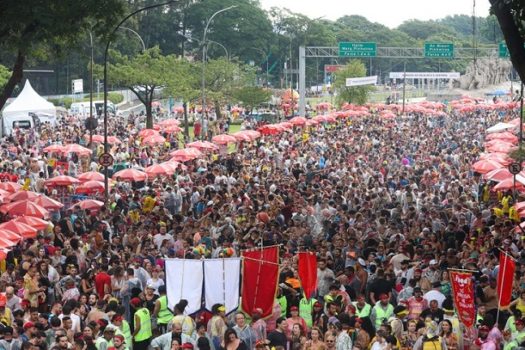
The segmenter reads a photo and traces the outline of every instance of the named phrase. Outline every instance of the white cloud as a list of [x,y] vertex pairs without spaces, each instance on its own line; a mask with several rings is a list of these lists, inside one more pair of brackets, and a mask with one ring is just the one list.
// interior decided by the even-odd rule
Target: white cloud
[[[374,22],[378,22],[392,28],[396,27],[404,21],[410,19],[416,19],[425,20],[442,18],[448,15],[461,14],[472,15],[473,5],[473,0],[441,0],[437,1],[429,0],[368,0],[364,1],[360,0],[259,0],[264,9],[268,9],[275,6],[289,9],[293,12],[304,14],[311,18],[323,17],[327,19],[334,20],[345,15],[361,15]],[[484,17],[488,15],[490,6],[489,0],[476,0],[476,15]]]

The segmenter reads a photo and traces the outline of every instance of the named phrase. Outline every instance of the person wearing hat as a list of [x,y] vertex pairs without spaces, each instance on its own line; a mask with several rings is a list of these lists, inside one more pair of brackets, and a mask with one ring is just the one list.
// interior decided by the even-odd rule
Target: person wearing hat
[[376,330],[380,328],[382,323],[388,320],[394,313],[394,309],[393,305],[389,303],[389,297],[387,293],[382,293],[379,297],[379,301],[375,304],[371,311],[370,318]]
[[512,334],[513,341],[514,340],[516,340],[518,344],[522,344],[525,340],[525,319],[518,319],[515,321],[516,331],[516,332]]
[[291,306],[290,309],[290,317],[286,319],[287,323],[287,334],[288,338],[290,338],[292,333],[292,331],[294,324],[299,324],[306,333],[308,329],[305,320],[301,317],[299,315],[299,308],[296,306]]
[[433,321],[427,321],[426,324],[426,334],[421,335],[418,339],[414,345],[413,350],[443,350],[447,349],[446,344],[443,338],[438,335],[438,328],[437,324]]
[[397,339],[401,339],[403,331],[404,328],[403,323],[406,318],[408,314],[408,312],[407,308],[403,305],[397,305],[394,309],[393,313],[395,314],[393,316],[389,318],[388,322],[390,325],[392,329],[392,333]]
[[97,350],[106,350],[110,347],[114,345],[113,344],[112,340],[115,334],[115,329],[113,326],[109,325],[104,328],[103,332],[103,336],[98,337],[95,342],[95,347],[96,345]]
[[172,341],[177,340],[179,344],[189,343],[193,345],[195,344],[193,338],[188,336],[182,332],[182,325],[177,322],[173,322],[171,326],[171,331],[154,338],[151,342],[151,347],[155,350],[171,350]]
[[427,300],[430,304],[430,301],[435,300],[437,301],[438,305],[438,307],[441,307],[443,302],[446,298],[444,294],[441,291],[441,282],[439,281],[434,281],[432,285],[432,290],[429,291],[423,295],[423,298]]
[[115,350],[129,350],[129,348],[127,346],[125,341],[125,337],[121,334],[115,334],[113,338],[113,346]]
[[490,330],[489,326],[483,325],[479,327],[478,332],[478,337],[474,342],[474,343],[479,349],[484,350],[494,350],[498,349],[494,341],[488,337]]
[[211,319],[209,320],[207,329],[211,330],[210,331],[211,339],[216,350],[219,348],[224,336],[225,332],[227,328],[227,322],[225,316],[226,309],[224,305],[218,303],[212,306],[212,311],[213,315]]
[[428,304],[427,300],[423,298],[422,288],[416,286],[413,291],[414,295],[407,300],[404,304],[407,306],[408,312],[408,319],[413,319],[417,320],[423,311],[428,308]]
[[6,307],[7,301],[6,295],[0,294],[0,323],[5,326],[12,326],[13,318],[13,317],[12,313],[10,309]]
[[157,325],[158,331],[162,334],[166,332],[168,324],[173,318],[173,314],[168,307],[166,291],[166,285],[159,285],[158,290],[160,296],[155,302],[154,310],[153,313],[153,317],[157,319]]
[[122,335],[124,338],[126,346],[129,347],[128,344],[131,345],[132,343],[132,339],[131,330],[128,322],[124,319],[123,315],[116,313],[112,318],[112,325],[116,328],[115,333],[117,335]]
[[299,316],[303,318],[305,320],[307,327],[311,328],[313,323],[313,319],[312,316],[314,309],[314,304],[318,301],[314,298],[306,298],[303,293],[303,296],[300,301],[299,304]]
[[134,350],[147,350],[151,340],[152,336],[152,326],[151,318],[149,310],[145,307],[143,307],[143,301],[139,298],[136,297],[131,299],[130,304],[136,309],[134,317],[133,347]]
[[355,314],[358,318],[362,318],[369,317],[371,313],[371,309],[372,309],[371,305],[367,303],[364,295],[361,294],[357,296],[356,301],[351,304],[355,307]]

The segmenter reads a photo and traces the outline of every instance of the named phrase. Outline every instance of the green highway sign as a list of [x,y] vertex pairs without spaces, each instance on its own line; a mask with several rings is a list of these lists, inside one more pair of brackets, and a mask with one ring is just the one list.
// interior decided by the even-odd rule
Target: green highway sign
[[424,57],[431,58],[454,58],[454,44],[450,43],[424,43]]
[[339,42],[339,57],[376,57],[377,51],[376,43],[370,42]]
[[508,58],[510,57],[510,53],[507,47],[505,42],[500,42],[499,45],[499,57],[502,58]]

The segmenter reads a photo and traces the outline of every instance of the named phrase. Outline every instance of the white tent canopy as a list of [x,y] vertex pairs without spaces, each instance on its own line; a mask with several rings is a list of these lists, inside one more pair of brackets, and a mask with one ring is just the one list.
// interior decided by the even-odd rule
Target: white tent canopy
[[505,130],[517,128],[515,127],[517,126],[513,124],[500,122],[500,123],[497,124],[491,127],[486,130],[487,133],[493,133],[500,132]]
[[28,79],[26,82],[23,89],[18,96],[12,103],[5,107],[2,113],[4,117],[25,116],[30,112],[35,113],[43,113],[50,114],[54,116],[56,115],[56,107],[38,94],[32,87]]

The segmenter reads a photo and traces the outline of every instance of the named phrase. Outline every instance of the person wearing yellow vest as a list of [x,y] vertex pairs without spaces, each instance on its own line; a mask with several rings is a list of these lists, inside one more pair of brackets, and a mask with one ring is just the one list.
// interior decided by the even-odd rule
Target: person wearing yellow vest
[[125,338],[124,336],[119,334],[120,335],[115,335],[113,339],[113,343],[115,350],[129,350],[129,347],[126,345]]
[[97,350],[106,350],[111,347],[113,346],[112,340],[115,334],[115,328],[111,326],[107,326],[104,330],[103,332],[103,336],[97,338],[95,342],[95,347],[96,345]]
[[166,332],[168,323],[173,319],[173,313],[169,310],[167,300],[166,289],[166,285],[162,285],[157,288],[160,296],[155,302],[154,310],[153,313],[153,317],[157,319],[157,326],[159,334],[162,334]]
[[525,320],[523,319],[517,319],[515,322],[516,329],[516,333],[513,333],[512,336],[513,340],[516,340],[518,344],[522,344],[525,340]]
[[317,301],[317,300],[313,298],[307,299],[307,298],[303,296],[299,303],[299,316],[303,318],[305,321],[308,328],[312,328],[313,320],[312,316],[314,305]]
[[115,335],[122,335],[124,338],[125,346],[128,350],[132,348],[133,339],[131,334],[131,330],[128,322],[124,319],[123,315],[117,314],[115,314],[112,318],[112,323],[116,328]]
[[389,298],[387,293],[381,293],[379,300],[374,306],[371,311],[370,318],[376,330],[380,330],[379,329],[382,323],[387,321],[393,314],[394,308],[389,302]]
[[136,310],[134,316],[133,346],[133,350],[147,350],[149,346],[152,336],[151,322],[151,318],[149,310],[145,307],[143,307],[143,302],[140,298],[134,297],[136,298],[131,299],[130,303]]
[[357,301],[356,301],[352,303],[355,308],[355,315],[359,318],[363,319],[361,318],[369,317],[371,313],[372,308],[370,304],[366,303],[366,301],[364,295],[361,295],[357,296]]
[[7,307],[6,308],[7,300],[7,299],[5,295],[0,295],[0,323],[1,323],[5,326],[12,326],[13,316],[11,311],[12,310]]
[[277,301],[279,304],[281,308],[281,317],[286,317],[287,313],[287,309],[288,305],[286,297],[282,294],[282,289],[283,288],[279,287],[277,297]]
[[419,337],[414,345],[413,349],[422,350],[442,350],[447,349],[446,344],[444,339],[437,334],[438,328],[437,324],[433,321],[431,321],[426,323],[426,327],[427,333]]

